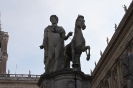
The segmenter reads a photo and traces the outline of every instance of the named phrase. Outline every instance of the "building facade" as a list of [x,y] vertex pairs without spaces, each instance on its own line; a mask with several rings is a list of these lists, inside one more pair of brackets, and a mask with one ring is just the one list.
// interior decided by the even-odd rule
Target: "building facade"
[[6,73],[6,65],[8,57],[7,48],[7,47],[9,36],[7,32],[1,31],[2,30],[1,25],[1,21],[0,24],[0,88],[39,88],[37,85],[37,83],[40,77],[40,75],[33,75],[29,73],[30,74],[8,74],[11,72]]
[[[9,37],[7,32],[1,31],[1,26],[0,28],[0,74],[6,74],[6,65],[8,57],[7,51],[7,47],[8,39]],[[1,25],[1,24],[0,23],[0,25]]]
[[132,58],[133,52],[133,1],[132,1],[128,9],[125,8],[125,14],[122,19],[120,23],[116,29],[114,34],[111,39],[106,48],[94,70],[92,74],[93,78],[91,82],[91,88],[133,88],[132,83],[133,85],[133,56]]

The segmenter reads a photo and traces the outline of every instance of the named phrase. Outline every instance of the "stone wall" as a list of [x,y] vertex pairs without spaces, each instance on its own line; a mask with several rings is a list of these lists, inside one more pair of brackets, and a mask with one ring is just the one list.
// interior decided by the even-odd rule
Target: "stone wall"
[[[84,74],[83,72],[79,71],[75,74],[72,69],[62,69],[62,70],[54,72],[48,74],[44,73],[43,76],[42,74],[38,82],[38,84],[39,88],[75,88],[75,83],[77,86],[77,88],[90,88],[90,86],[91,76],[89,75]],[[75,81],[75,77],[76,79],[76,84]]]

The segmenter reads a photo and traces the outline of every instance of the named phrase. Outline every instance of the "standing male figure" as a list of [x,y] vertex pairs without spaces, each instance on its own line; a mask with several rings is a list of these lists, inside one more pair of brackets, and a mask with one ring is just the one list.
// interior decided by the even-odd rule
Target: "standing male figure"
[[43,44],[39,47],[42,49],[44,48],[45,51],[44,56],[45,72],[45,73],[49,73],[50,72],[59,70],[63,68],[64,61],[62,60],[64,60],[63,56],[64,48],[64,40],[66,40],[70,37],[68,36],[72,36],[72,32],[69,32],[67,36],[65,36],[65,29],[64,31],[63,27],[57,25],[58,21],[58,17],[55,15],[51,15],[50,20],[52,24],[52,25],[49,26],[44,29],[44,35]]

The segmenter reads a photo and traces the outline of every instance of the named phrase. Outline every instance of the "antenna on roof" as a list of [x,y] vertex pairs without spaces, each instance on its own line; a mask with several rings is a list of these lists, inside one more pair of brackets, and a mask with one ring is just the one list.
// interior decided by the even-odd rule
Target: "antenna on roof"
[[17,71],[17,65],[16,63],[16,66],[15,75]]
[[2,23],[1,25],[1,11],[0,14],[0,32],[2,28],[1,27]]

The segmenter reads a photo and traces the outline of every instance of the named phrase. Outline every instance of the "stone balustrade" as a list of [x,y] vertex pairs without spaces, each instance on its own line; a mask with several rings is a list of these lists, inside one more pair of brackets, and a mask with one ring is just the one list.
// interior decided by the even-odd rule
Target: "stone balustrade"
[[36,80],[34,81],[39,80],[40,76],[41,75],[37,75],[27,74],[0,74],[0,80],[3,80],[1,79],[6,80],[4,79],[9,80]]

